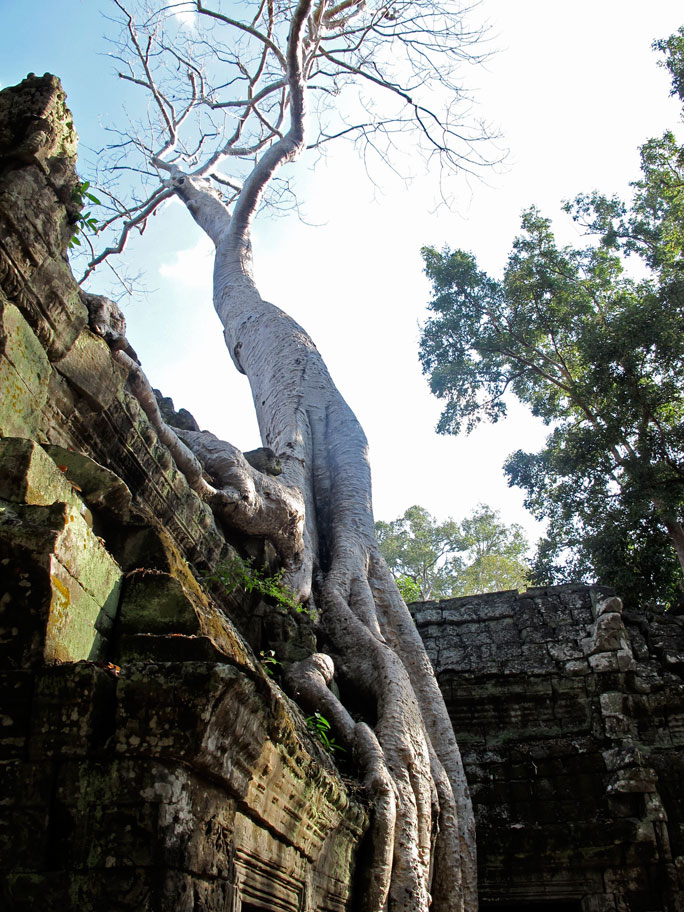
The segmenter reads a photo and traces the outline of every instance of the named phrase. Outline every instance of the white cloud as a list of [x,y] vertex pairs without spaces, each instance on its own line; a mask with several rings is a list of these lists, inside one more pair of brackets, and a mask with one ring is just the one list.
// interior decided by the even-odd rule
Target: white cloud
[[160,265],[159,272],[162,277],[184,285],[189,288],[211,291],[212,283],[213,247],[208,237],[202,236],[194,246],[175,252],[172,261]]
[[183,2],[174,5],[169,8],[171,14],[183,28],[194,30],[197,28],[197,16],[194,3],[190,2]]

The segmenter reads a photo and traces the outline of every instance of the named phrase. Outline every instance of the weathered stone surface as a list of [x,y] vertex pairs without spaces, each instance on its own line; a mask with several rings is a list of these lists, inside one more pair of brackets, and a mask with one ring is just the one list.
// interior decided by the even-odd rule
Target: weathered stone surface
[[[0,494],[16,502],[0,502],[0,546],[10,574],[19,575],[20,603],[25,598],[30,604],[33,587],[38,586],[38,605],[46,588],[52,593],[45,623],[37,622],[44,640],[44,656],[51,661],[99,657],[103,648],[102,637],[110,631],[117,611],[122,572],[100,540],[91,531],[91,514],[79,496],[79,490],[35,441],[18,438],[0,438]],[[10,616],[18,611],[8,590],[3,598],[2,614]],[[24,613],[35,624],[38,619],[29,612]]]
[[110,350],[105,341],[94,334],[88,329],[84,329],[63,357],[54,363],[56,370],[69,381],[72,386],[96,409],[107,409],[121,392],[127,377],[123,368],[112,360]]
[[156,542],[163,550],[164,558],[170,572],[153,569],[138,569],[127,574],[120,607],[119,626],[123,634],[181,635],[190,637],[203,636],[210,640],[214,648],[225,656],[249,668],[254,669],[253,659],[230,619],[201,588],[168,540],[161,536]]
[[0,438],[0,498],[19,503],[38,505],[49,505],[58,501],[76,503],[77,499],[73,488],[55,463],[38,443],[30,439],[6,437]]
[[67,479],[74,485],[91,510],[101,512],[114,517],[121,522],[125,522],[129,517],[132,500],[131,493],[123,481],[113,472],[91,459],[81,454],[56,445],[45,444],[43,448]]
[[7,766],[2,784],[12,796],[11,847],[0,826],[0,860],[12,857],[12,898],[28,909],[39,891],[50,888],[55,909],[177,910],[203,897],[208,909],[223,909],[219,902],[260,897],[272,908],[303,910],[348,908],[355,848],[367,821],[363,810],[350,798],[334,772],[312,755],[306,729],[285,699],[266,680],[252,680],[239,670],[211,662],[135,663],[120,670],[86,662],[54,668],[35,674],[30,731],[22,758]]
[[97,539],[73,504],[56,503],[48,506],[12,505],[0,502],[0,559],[5,567],[3,593],[0,599],[0,631],[16,659],[31,663],[44,659],[49,662],[102,658],[117,610],[121,576],[120,568]]
[[70,112],[66,106],[66,97],[57,78],[49,74],[39,77],[30,73],[26,80],[20,84],[3,90],[0,94],[0,162],[3,169],[26,165],[37,164],[45,171],[51,158],[59,158],[75,164],[78,139]]
[[411,608],[435,666],[463,756],[476,812],[481,895],[487,910],[538,902],[551,909],[555,900],[569,909],[639,912],[679,909],[683,884],[676,859],[684,856],[684,755],[684,727],[680,721],[684,689],[683,675],[670,673],[681,650],[682,629],[676,616],[623,614],[621,601],[606,591],[575,586],[528,590],[523,593],[415,605]]
[[[0,512],[0,909],[59,911],[226,912],[250,906],[296,912],[349,909],[358,846],[368,821],[364,810],[340,778],[331,759],[311,737],[300,713],[268,678],[228,614],[232,613],[259,651],[272,635],[285,648],[301,642],[296,621],[260,597],[208,581],[219,559],[250,553],[261,566],[268,562],[268,548],[259,540],[227,542],[208,508],[191,490],[131,393],[101,334],[103,313],[88,309],[64,258],[76,215],[73,130],[57,80],[32,77],[23,87],[0,94]],[[128,575],[122,605],[119,599],[123,571]]]
[[118,664],[125,665],[134,662],[147,662],[157,664],[161,662],[225,662],[227,657],[222,651],[218,649],[210,637],[199,635],[186,635],[177,633],[162,635],[144,633],[140,634],[122,634],[117,640],[115,659]]
[[0,297],[0,388],[2,392],[0,399],[0,433],[4,436],[30,436],[41,437],[41,411],[47,400],[50,368],[48,359],[43,348],[23,316],[14,305],[3,302]]
[[189,635],[196,634],[199,629],[199,622],[192,600],[180,581],[168,574],[151,570],[137,570],[128,575],[121,603],[120,618],[121,629],[125,633],[182,634]]

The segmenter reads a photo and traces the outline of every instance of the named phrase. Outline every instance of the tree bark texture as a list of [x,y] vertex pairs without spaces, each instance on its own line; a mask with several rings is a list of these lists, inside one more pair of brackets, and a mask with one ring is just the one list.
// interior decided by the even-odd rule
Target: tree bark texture
[[[375,543],[367,440],[357,420],[335,386],[310,336],[288,314],[261,298],[252,278],[248,225],[235,223],[211,190],[199,180],[175,176],[176,192],[215,243],[214,302],[232,360],[249,379],[263,443],[277,454],[283,469],[277,483],[292,492],[293,502],[304,502],[302,545],[285,554],[286,583],[300,599],[317,605],[343,695],[358,693],[372,709],[366,718],[353,719],[329,689],[320,672],[294,670],[289,676],[291,688],[303,703],[326,714],[356,754],[375,795],[374,864],[365,893],[366,909],[398,912],[452,911],[477,908],[474,822],[460,756],[438,685],[414,624]],[[184,440],[199,454],[210,474],[220,476],[201,442],[184,433]],[[271,529],[262,510],[261,534],[281,535],[275,513]],[[389,843],[393,846],[390,865],[386,848]]]
[[680,522],[673,518],[668,516],[664,516],[663,521],[672,542],[682,569],[684,572],[684,528]]

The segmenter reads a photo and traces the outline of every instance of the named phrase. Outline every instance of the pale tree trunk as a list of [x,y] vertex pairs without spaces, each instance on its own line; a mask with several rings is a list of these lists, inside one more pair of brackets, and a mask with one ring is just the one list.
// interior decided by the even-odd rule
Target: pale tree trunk
[[669,511],[667,507],[659,496],[652,496],[652,502],[659,517],[666,529],[678,558],[682,570],[684,573],[684,528],[680,522]]
[[[252,276],[250,227],[263,191],[278,168],[298,155],[304,144],[304,81],[301,62],[302,35],[311,7],[311,0],[300,0],[292,20],[287,55],[291,128],[260,157],[246,181],[231,213],[204,180],[183,175],[175,166],[156,163],[171,175],[166,186],[174,191],[215,245],[214,305],[223,326],[226,345],[235,365],[250,381],[262,442],[276,453],[282,465],[285,509],[272,513],[264,507],[269,498],[278,497],[277,488],[263,489],[255,500],[261,533],[283,539],[276,517],[286,515],[298,529],[297,548],[280,549],[286,572],[285,581],[301,601],[317,604],[333,658],[319,654],[289,669],[285,678],[300,701],[325,713],[355,754],[374,798],[373,859],[363,899],[364,912],[472,912],[477,908],[474,822],[460,755],[434,674],[412,619],[378,551],[374,533],[367,442],[360,425],[335,386],[320,355],[306,332],[288,315],[260,297]],[[354,720],[328,687],[335,669],[343,693],[354,690],[369,709],[368,720]],[[252,481],[231,447],[224,460],[230,476],[218,487],[251,489]],[[193,450],[221,476],[215,438],[206,444],[200,436],[183,435]],[[300,525],[296,505],[302,503],[304,516]]]
[[[381,911],[388,901],[391,912],[450,912],[476,908],[474,824],[459,752],[434,674],[414,624],[376,547],[367,443],[359,423],[336,388],[314,344],[304,330],[284,312],[261,298],[251,277],[251,257],[247,231],[236,231],[234,219],[206,187],[188,178],[176,178],[176,192],[215,243],[214,304],[223,325],[226,344],[237,367],[249,377],[263,443],[278,455],[283,471],[278,481],[301,495],[306,516],[302,548],[286,560],[287,582],[301,600],[316,598],[343,690],[354,688],[372,701],[377,750],[368,747],[368,728],[346,716],[322,678],[314,685],[310,666],[289,672],[289,681],[304,701],[327,712],[366,763],[366,779],[379,787],[378,815],[387,825],[378,831],[380,857],[367,894],[367,908]],[[391,866],[381,845],[389,839],[393,846]]]
[[684,572],[684,528],[681,523],[671,517],[663,517],[663,522],[671,539],[674,548],[680,563],[682,569]]

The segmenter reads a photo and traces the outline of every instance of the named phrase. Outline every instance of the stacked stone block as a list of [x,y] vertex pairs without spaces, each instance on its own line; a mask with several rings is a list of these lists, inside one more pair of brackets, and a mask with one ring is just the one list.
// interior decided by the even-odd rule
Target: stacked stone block
[[684,625],[682,617],[653,610],[624,614],[621,601],[605,588],[576,585],[487,595],[412,606],[415,620],[433,661],[463,755],[477,819],[481,896],[486,909],[514,909],[530,902],[587,912],[650,912],[682,909],[684,882],[684,734],[682,730]]

